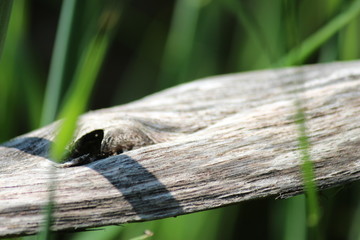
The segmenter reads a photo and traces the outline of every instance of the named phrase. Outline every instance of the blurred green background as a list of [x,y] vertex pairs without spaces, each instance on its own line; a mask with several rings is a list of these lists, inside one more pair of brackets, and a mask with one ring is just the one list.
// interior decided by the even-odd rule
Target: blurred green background
[[[71,0],[14,0],[10,14],[10,19],[0,61],[0,143],[51,122],[57,118],[66,102],[71,103],[76,88],[84,88],[83,103],[77,112],[123,104],[168,87],[199,78],[220,74],[286,66],[356,59],[360,58],[360,0],[338,0],[255,0],[251,1],[239,0],[126,0],[122,1],[100,0],[77,1]],[[109,227],[96,231],[58,235],[56,239],[144,239],[143,231],[147,229],[155,234],[148,239],[314,239],[320,236],[324,239],[360,239],[360,187],[358,183],[320,192],[321,220],[316,237],[310,233],[306,218],[306,207],[304,195],[285,200],[263,199],[246,202],[219,209],[167,219]],[[2,30],[7,22],[1,21],[0,26]]]

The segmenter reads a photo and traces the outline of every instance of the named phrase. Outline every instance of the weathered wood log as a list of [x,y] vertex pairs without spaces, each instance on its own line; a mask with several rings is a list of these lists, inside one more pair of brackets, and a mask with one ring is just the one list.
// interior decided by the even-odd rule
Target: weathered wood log
[[[294,119],[297,109],[295,102],[299,101],[306,114],[307,131],[311,145],[310,153],[315,167],[317,187],[323,189],[358,180],[360,175],[360,61],[325,64],[275,70],[268,70],[218,76],[196,81],[169,89],[129,104],[90,112],[81,117],[74,141],[97,129],[103,129],[105,136],[121,128],[122,139],[129,138],[131,144],[139,133],[150,139],[147,144],[133,144],[134,149],[118,155],[109,156],[82,166],[63,168],[56,168],[55,215],[53,230],[68,230],[138,221],[143,221],[179,215],[213,208],[250,199],[272,196],[280,198],[302,193],[303,185],[298,141],[299,131]],[[48,159],[48,149],[53,140],[59,123],[55,123],[19,137],[0,146],[0,236],[36,234],[43,219],[43,210],[48,198],[48,183],[53,176],[49,176],[49,166],[59,166]]]

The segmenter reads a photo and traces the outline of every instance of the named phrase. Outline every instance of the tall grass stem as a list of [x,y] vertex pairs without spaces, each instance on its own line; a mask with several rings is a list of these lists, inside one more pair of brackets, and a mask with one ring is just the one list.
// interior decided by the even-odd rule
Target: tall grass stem
[[9,20],[10,18],[13,0],[1,0],[0,3],[0,59],[1,59],[3,48],[5,40],[8,27]]
[[323,44],[333,36],[337,32],[356,17],[360,14],[360,0],[355,0],[349,5],[347,9],[339,14],[325,25],[325,26],[318,30],[313,34],[302,42],[301,44],[290,51],[286,56],[282,58],[278,64],[281,66],[287,66],[296,65],[302,63]]
[[62,83],[64,80],[65,69],[67,64],[67,56],[69,49],[69,42],[71,30],[73,23],[75,8],[77,1],[75,0],[64,0],[61,11],[60,18],[57,30],[55,43],[53,52],[51,62],[43,106],[41,122],[41,125],[45,125],[55,120],[55,117],[58,111],[59,107],[59,103],[61,92],[62,87]]

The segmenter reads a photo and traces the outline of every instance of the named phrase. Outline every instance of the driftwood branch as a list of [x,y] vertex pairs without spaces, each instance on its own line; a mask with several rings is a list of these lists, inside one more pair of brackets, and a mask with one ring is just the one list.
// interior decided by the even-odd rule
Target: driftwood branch
[[323,189],[358,180],[360,175],[360,61],[326,64],[276,70],[269,70],[213,77],[178,86],[129,104],[90,112],[81,117],[75,141],[93,130],[102,129],[106,135],[119,128],[123,138],[129,137],[132,141],[139,133],[149,138],[149,144],[134,144],[134,149],[121,154],[107,157],[82,166],[62,168],[48,159],[48,149],[53,140],[59,122],[14,139],[0,146],[0,236],[24,235],[37,233],[44,217],[42,211],[48,199],[48,184],[53,175],[49,176],[49,167],[54,165],[56,170],[55,209],[53,230],[68,230],[138,221],[143,221],[179,215],[213,208],[250,199],[270,196],[287,197],[302,192],[303,187],[300,156],[298,148],[298,127],[294,120],[297,109],[296,101],[300,103],[306,114],[307,131],[311,145],[311,157],[314,162],[318,189]]

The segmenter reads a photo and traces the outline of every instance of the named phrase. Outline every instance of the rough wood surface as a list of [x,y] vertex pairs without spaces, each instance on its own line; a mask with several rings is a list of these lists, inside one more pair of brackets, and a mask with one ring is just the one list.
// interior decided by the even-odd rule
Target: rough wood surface
[[[213,77],[178,86],[125,105],[89,112],[80,118],[76,139],[96,129],[103,129],[105,135],[117,129],[122,129],[122,134],[131,133],[130,138],[139,133],[144,134],[151,139],[151,146],[137,146],[132,150],[78,167],[56,168],[56,204],[54,230],[67,230],[169,217],[213,208],[250,199],[272,196],[282,198],[302,192],[301,162],[298,149],[298,127],[294,122],[296,100],[301,102],[307,117],[306,125],[311,144],[311,156],[315,164],[317,185],[321,189],[358,180],[360,175],[360,61],[273,70],[269,70]],[[49,180],[54,177],[49,175],[49,166],[57,166],[48,159],[47,149],[53,140],[58,122],[19,137],[0,146],[0,236],[36,234],[43,219],[42,209],[47,201]]]

